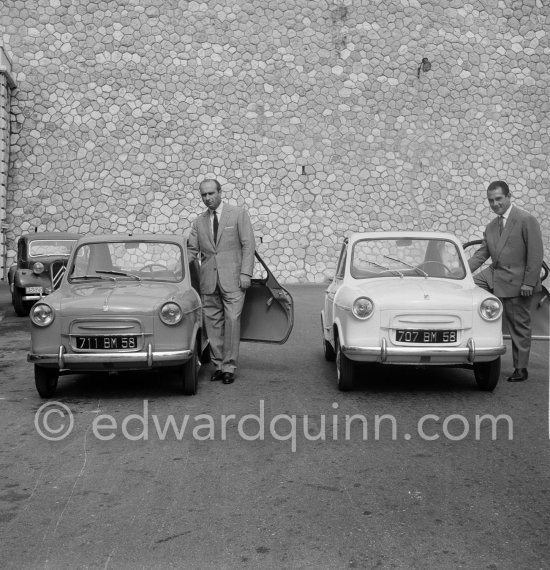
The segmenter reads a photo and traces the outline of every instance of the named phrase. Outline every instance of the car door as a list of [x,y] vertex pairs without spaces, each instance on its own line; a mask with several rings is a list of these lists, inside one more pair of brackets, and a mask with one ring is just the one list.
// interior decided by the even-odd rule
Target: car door
[[343,244],[341,250],[334,278],[326,290],[325,293],[324,320],[325,320],[324,324],[326,331],[331,331],[333,324],[333,308],[335,295],[342,283],[344,277],[347,255],[348,240],[346,239]]
[[[531,306],[531,336],[532,340],[550,340],[550,298],[548,289],[549,283],[548,279],[549,271],[549,266],[544,260],[543,263],[541,273],[542,290],[532,295]],[[475,251],[481,244],[483,240],[474,240],[468,242],[463,246],[467,257],[471,257]],[[503,334],[505,338],[510,338],[507,326],[503,318]],[[490,259],[485,265],[480,268],[481,270],[490,263]]]
[[256,261],[251,286],[246,292],[245,300],[241,320],[241,341],[283,344],[288,338],[293,328],[294,316],[293,300],[289,292],[279,284],[257,251],[255,255]]

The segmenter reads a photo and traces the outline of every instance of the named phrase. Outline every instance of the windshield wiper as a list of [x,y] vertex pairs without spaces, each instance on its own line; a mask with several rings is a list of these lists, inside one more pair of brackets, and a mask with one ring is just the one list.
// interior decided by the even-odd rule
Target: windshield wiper
[[103,280],[108,279],[112,281],[116,282],[116,278],[107,276],[97,275],[80,275],[78,276],[72,276],[68,279],[73,280]]
[[389,268],[370,260],[367,262],[378,267],[384,270],[384,271],[388,271],[392,272],[396,274],[401,278],[405,277],[404,276],[399,270]]
[[101,274],[112,275],[116,275],[126,277],[130,277],[139,281],[143,280],[140,277],[134,274],[125,272],[109,270],[96,270],[96,273]]
[[426,278],[428,278],[428,274],[417,266],[415,266],[404,261],[403,260],[391,257],[392,256],[383,255],[383,257],[403,264],[409,267],[423,275]]

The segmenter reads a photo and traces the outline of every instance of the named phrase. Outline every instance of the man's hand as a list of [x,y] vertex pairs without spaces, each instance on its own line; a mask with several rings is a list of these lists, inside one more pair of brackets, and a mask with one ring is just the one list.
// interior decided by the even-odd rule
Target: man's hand
[[526,285],[522,285],[520,291],[521,296],[531,296],[533,292],[533,287]]
[[240,287],[243,291],[249,288],[251,284],[251,280],[250,276],[244,274],[240,274]]

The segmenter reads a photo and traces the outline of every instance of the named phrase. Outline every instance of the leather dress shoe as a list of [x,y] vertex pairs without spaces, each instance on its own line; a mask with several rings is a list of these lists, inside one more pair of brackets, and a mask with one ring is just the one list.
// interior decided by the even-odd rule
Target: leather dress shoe
[[233,383],[235,379],[235,375],[233,373],[229,372],[225,372],[224,371],[222,380],[223,384],[229,384]]
[[224,373],[220,370],[216,370],[212,375],[210,379],[212,381],[219,381],[223,379],[223,375]]
[[528,376],[528,372],[526,368],[522,368],[518,369],[516,368],[511,376],[507,378],[508,383],[509,382],[519,382],[527,380]]

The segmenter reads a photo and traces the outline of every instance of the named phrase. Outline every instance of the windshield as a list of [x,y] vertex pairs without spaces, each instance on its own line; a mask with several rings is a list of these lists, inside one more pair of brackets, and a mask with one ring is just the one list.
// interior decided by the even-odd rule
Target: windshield
[[422,278],[433,277],[451,279],[462,279],[467,275],[458,248],[454,242],[443,239],[423,239],[409,238],[395,239],[365,239],[356,242],[353,247],[351,262],[351,275],[356,279],[362,279],[393,276],[398,278],[407,277],[415,277]]
[[166,242],[125,241],[105,243],[88,243],[82,245],[76,250],[69,273],[69,281],[74,282],[81,280],[103,279],[112,281],[129,279],[135,280],[179,282],[184,278],[183,261],[183,254],[181,248],[178,244]]
[[31,257],[58,256],[69,256],[77,240],[34,240],[29,243],[28,250],[28,256]]

